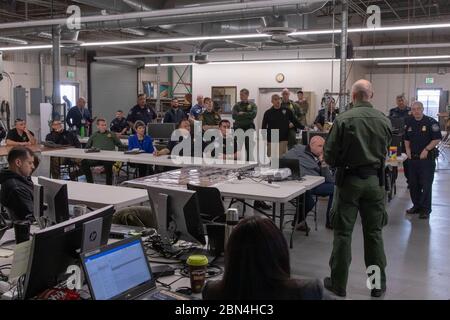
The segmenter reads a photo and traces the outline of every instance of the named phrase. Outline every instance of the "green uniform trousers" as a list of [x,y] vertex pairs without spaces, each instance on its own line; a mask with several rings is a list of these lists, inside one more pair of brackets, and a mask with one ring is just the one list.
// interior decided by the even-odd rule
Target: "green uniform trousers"
[[385,273],[386,261],[384,250],[382,235],[382,229],[387,223],[387,214],[385,208],[385,189],[379,185],[379,180],[377,176],[370,176],[366,179],[362,179],[357,176],[346,176],[342,186],[336,187],[331,215],[331,221],[334,231],[333,251],[330,259],[331,277],[333,287],[337,289],[346,289],[348,277],[348,272],[351,261],[351,245],[353,228],[357,218],[358,210],[360,214],[363,229],[364,245],[364,255],[366,267],[374,265],[378,266],[381,272],[380,277],[381,287],[386,288],[386,277]]

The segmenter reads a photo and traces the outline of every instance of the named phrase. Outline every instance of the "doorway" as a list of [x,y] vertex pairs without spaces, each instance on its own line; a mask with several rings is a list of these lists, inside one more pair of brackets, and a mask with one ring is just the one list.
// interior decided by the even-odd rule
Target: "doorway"
[[[74,83],[72,84],[61,84],[60,87],[61,103],[66,103],[66,107],[69,109],[71,107],[75,105],[78,98],[78,83]],[[70,101],[70,105],[68,105],[69,103],[62,98],[66,96],[68,101]]]
[[417,100],[423,103],[424,109],[424,114],[437,120],[438,120],[438,116],[440,103],[441,93],[442,89],[417,89]]

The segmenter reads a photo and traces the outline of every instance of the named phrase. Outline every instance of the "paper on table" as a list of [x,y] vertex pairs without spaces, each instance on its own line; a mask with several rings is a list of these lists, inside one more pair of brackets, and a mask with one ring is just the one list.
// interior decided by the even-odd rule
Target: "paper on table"
[[16,245],[14,251],[14,256],[11,271],[9,275],[9,280],[14,279],[19,277],[26,273],[29,259],[31,251],[31,245],[32,241],[30,240]]

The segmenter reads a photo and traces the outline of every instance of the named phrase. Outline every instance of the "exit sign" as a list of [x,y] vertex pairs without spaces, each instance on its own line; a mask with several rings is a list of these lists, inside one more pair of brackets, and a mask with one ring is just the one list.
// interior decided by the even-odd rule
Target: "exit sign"
[[67,78],[70,79],[74,79],[75,75],[76,74],[72,71],[67,71]]
[[434,78],[432,77],[427,77],[425,81],[426,84],[434,84]]

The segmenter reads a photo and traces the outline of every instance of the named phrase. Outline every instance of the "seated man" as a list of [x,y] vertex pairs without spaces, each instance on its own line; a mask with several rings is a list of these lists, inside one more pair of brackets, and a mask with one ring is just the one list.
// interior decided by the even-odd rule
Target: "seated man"
[[6,138],[6,146],[25,146],[36,145],[37,141],[34,136],[33,132],[29,131],[24,120],[18,118],[15,121],[15,128],[10,130],[9,131]]
[[[77,148],[81,148],[81,144],[76,135],[73,133],[64,129],[60,120],[53,120],[51,126],[51,132],[47,135],[45,140],[48,142],[52,142],[59,145],[70,146]],[[60,179],[60,164],[71,164],[75,163],[79,165],[82,163],[79,159],[74,160],[70,159],[63,159],[56,157],[51,157],[50,162],[50,171],[52,178],[56,179]],[[75,173],[71,175],[71,180],[75,180]]]
[[[114,151],[116,146],[119,147],[123,147],[121,142],[114,133],[107,130],[107,124],[106,119],[97,119],[96,123],[98,131],[93,134],[89,139],[86,145],[86,148],[97,148],[101,150],[105,150]],[[106,176],[106,185],[112,185],[112,170],[113,162],[108,161],[86,160],[82,160],[81,164],[82,170],[86,176],[87,183],[93,183],[93,178],[91,170],[91,167],[101,165],[104,167]]]
[[0,201],[3,206],[8,209],[11,220],[15,221],[20,220],[33,219],[33,183],[30,177],[34,169],[34,155],[32,151],[25,147],[18,146],[11,149],[8,154],[7,159],[9,167],[8,169],[3,169],[0,173],[0,181],[1,185],[0,196]]
[[287,152],[283,157],[286,159],[299,159],[301,168],[305,175],[320,176],[325,177],[325,182],[311,190],[306,192],[306,198],[305,213],[311,211],[314,206],[313,196],[318,196],[329,197],[326,215],[326,228],[331,229],[330,212],[333,200],[334,186],[334,177],[329,168],[323,161],[323,148],[326,140],[319,136],[312,137],[308,146],[306,146],[299,144]]
[[[191,133],[191,125],[188,119],[183,119],[178,123],[177,128],[180,132],[180,136],[178,140],[173,140],[169,141],[167,148],[164,148],[160,150],[156,151],[155,156],[159,156],[172,154],[174,148],[185,139],[191,139],[191,145],[190,150],[180,150],[179,154],[174,154],[172,155],[179,156],[195,156],[194,147],[194,140]],[[184,154],[184,151],[189,151],[188,154]],[[203,141],[202,143],[202,152],[203,150]]]

